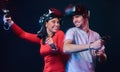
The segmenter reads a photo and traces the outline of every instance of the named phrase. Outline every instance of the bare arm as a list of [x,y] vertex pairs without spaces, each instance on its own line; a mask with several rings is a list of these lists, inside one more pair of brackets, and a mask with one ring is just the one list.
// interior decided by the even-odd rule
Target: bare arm
[[40,44],[40,40],[37,36],[37,34],[33,34],[25,31],[16,24],[14,22],[11,18],[12,17],[5,17],[5,15],[3,16],[3,20],[6,24],[6,21],[9,25],[10,28],[11,26],[12,31],[18,36],[23,39],[25,39],[31,42],[37,43]]
[[65,53],[69,53],[81,51],[89,48],[89,45],[87,44],[78,45],[76,44],[72,44],[72,40],[68,39],[70,40],[65,40],[63,48],[63,50]]
[[96,49],[100,48],[102,45],[101,44],[101,40],[98,40],[90,44],[82,44],[76,45],[78,44],[72,44],[72,40],[68,39],[64,41],[63,51],[66,53],[78,52],[84,50],[91,48]]

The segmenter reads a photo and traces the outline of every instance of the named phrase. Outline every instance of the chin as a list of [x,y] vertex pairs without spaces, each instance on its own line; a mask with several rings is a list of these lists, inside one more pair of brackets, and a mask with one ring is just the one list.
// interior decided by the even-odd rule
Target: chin
[[58,30],[53,30],[53,32],[57,32],[59,30],[57,29]]
[[74,26],[78,27],[82,26],[77,24]]
[[81,26],[76,26],[78,28]]

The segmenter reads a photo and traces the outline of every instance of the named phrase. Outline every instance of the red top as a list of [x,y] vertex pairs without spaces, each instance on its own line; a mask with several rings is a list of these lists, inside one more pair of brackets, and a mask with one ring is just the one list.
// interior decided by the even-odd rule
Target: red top
[[37,37],[37,34],[34,34],[26,32],[20,28],[20,27],[15,24],[14,23],[11,27],[12,29],[15,33],[16,34],[21,38],[26,39],[26,40],[40,44],[41,48],[40,46],[40,53],[44,58],[45,65],[44,66],[44,71],[42,72],[65,72],[65,62],[68,56],[64,54],[63,53],[62,49],[63,47],[64,33],[63,31],[59,30],[55,33],[56,34],[52,37],[54,42],[56,43],[58,50],[59,51],[55,51],[51,50],[51,48],[48,44],[44,44],[43,46],[42,41],[41,39]]

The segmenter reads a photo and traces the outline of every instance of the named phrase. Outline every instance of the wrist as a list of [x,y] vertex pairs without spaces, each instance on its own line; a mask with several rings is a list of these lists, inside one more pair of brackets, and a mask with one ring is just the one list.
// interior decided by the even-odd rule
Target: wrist
[[14,23],[14,21],[10,20],[11,21],[8,21],[10,28]]
[[95,49],[92,44],[89,44],[89,49],[93,49],[94,50]]
[[92,48],[92,46],[93,45],[89,44],[89,48]]

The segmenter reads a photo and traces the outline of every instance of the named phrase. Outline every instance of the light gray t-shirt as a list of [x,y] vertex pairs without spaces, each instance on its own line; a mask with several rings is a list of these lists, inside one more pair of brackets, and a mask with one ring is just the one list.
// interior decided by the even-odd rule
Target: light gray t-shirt
[[[91,51],[88,47],[88,49],[83,51],[71,53],[70,55],[70,59],[68,60],[66,68],[66,72],[94,72],[94,65],[95,65],[94,61],[95,57],[91,55]],[[100,37],[100,36],[97,32],[90,30],[89,31],[88,33],[87,33],[79,28],[73,27],[74,28],[70,28],[66,33],[65,40],[69,39],[72,40],[73,45],[74,44],[80,44],[78,45],[83,44],[90,44],[90,43],[95,41],[99,39]],[[104,49],[103,47],[102,49]]]

